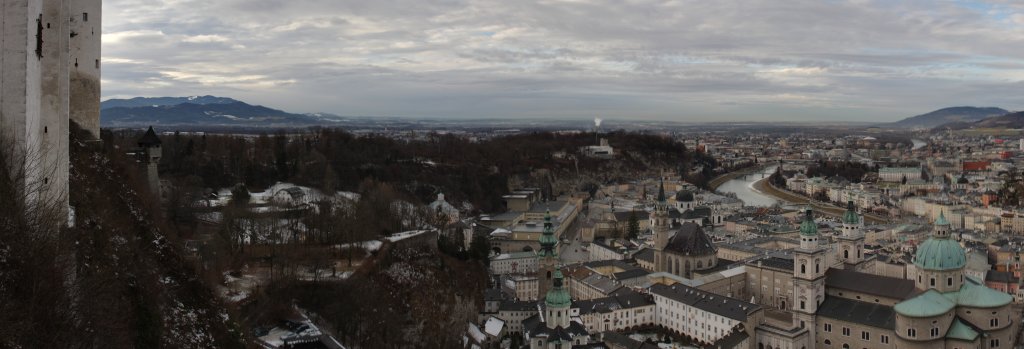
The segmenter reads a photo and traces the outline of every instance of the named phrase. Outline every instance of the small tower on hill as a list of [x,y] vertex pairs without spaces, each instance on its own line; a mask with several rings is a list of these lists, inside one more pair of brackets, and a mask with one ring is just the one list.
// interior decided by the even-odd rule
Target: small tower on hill
[[152,193],[159,196],[160,190],[158,171],[158,166],[162,153],[161,146],[162,142],[156,134],[152,126],[150,126],[146,133],[137,141],[138,146],[142,149],[142,155],[140,161],[142,161],[146,167],[147,177],[147,183]]

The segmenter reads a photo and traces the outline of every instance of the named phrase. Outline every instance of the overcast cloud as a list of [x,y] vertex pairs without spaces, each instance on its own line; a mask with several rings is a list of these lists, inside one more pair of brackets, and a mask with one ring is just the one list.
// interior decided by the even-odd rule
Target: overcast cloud
[[433,117],[627,118],[690,121],[758,120],[893,120],[948,106],[969,105],[1024,109],[1024,6],[1018,1],[721,0],[665,1],[370,0],[106,0],[104,6],[103,97],[219,95],[295,112],[328,112],[337,114]]

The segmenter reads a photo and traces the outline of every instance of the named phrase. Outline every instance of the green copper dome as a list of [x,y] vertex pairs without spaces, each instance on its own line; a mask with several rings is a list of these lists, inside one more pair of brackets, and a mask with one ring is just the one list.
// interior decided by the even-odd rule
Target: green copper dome
[[920,318],[936,317],[947,313],[955,307],[957,304],[950,300],[941,293],[932,288],[919,295],[896,304],[893,308],[898,313],[905,316]]
[[848,201],[847,209],[843,216],[843,223],[848,224],[858,224],[860,221],[860,219],[856,212],[854,208],[853,201]]
[[808,208],[804,219],[800,225],[800,234],[806,236],[814,236],[818,235],[818,229],[817,224],[814,220],[812,210]]
[[958,305],[976,308],[992,308],[1005,306],[1013,302],[1013,296],[990,288],[981,284],[977,284],[972,280],[968,279],[956,295],[956,300]]
[[553,286],[547,293],[545,297],[545,303],[547,307],[556,308],[568,308],[571,304],[571,298],[568,291],[563,286],[563,276],[559,269],[556,269],[553,276]]
[[963,268],[966,264],[966,255],[963,249],[958,242],[947,238],[930,238],[919,246],[915,257],[914,264],[921,268],[928,270],[954,270]]

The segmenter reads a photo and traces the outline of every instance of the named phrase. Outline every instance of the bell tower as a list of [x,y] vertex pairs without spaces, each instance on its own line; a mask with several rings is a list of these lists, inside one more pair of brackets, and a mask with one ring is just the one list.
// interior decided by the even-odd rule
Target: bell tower
[[811,342],[816,343],[815,332],[815,316],[818,306],[823,302],[825,293],[824,282],[827,268],[826,257],[826,249],[819,246],[819,237],[817,224],[814,220],[812,210],[807,207],[803,221],[800,225],[800,247],[794,250],[793,292],[794,296],[793,304],[794,321],[797,326],[810,329],[809,334]]
[[845,268],[853,270],[860,270],[865,266],[863,265],[864,259],[864,243],[863,222],[862,218],[858,215],[854,206],[853,201],[848,201],[847,205],[847,209],[843,216],[842,229],[841,234],[838,239],[839,245],[839,258],[844,264]]
[[663,178],[659,184],[659,190],[654,212],[652,215],[652,228],[654,236],[655,262],[654,272],[667,270],[667,264],[665,260],[664,250],[668,243],[669,236],[669,226],[668,205],[665,194],[664,185]]
[[558,241],[554,234],[553,223],[552,225],[550,211],[545,213],[543,232],[539,239],[540,249],[537,254],[538,262],[537,276],[538,288],[538,296],[543,297],[548,291],[549,286],[553,284],[556,270],[555,270],[558,260],[557,246]]

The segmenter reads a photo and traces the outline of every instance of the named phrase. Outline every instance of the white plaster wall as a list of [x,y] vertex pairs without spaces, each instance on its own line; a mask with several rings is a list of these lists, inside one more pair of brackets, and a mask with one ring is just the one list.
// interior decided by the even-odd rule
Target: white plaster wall
[[101,51],[102,0],[68,0],[70,9],[70,30],[75,36],[70,39],[70,57],[67,63],[70,69],[70,118],[83,128],[90,131],[95,138],[99,138],[100,103]]

